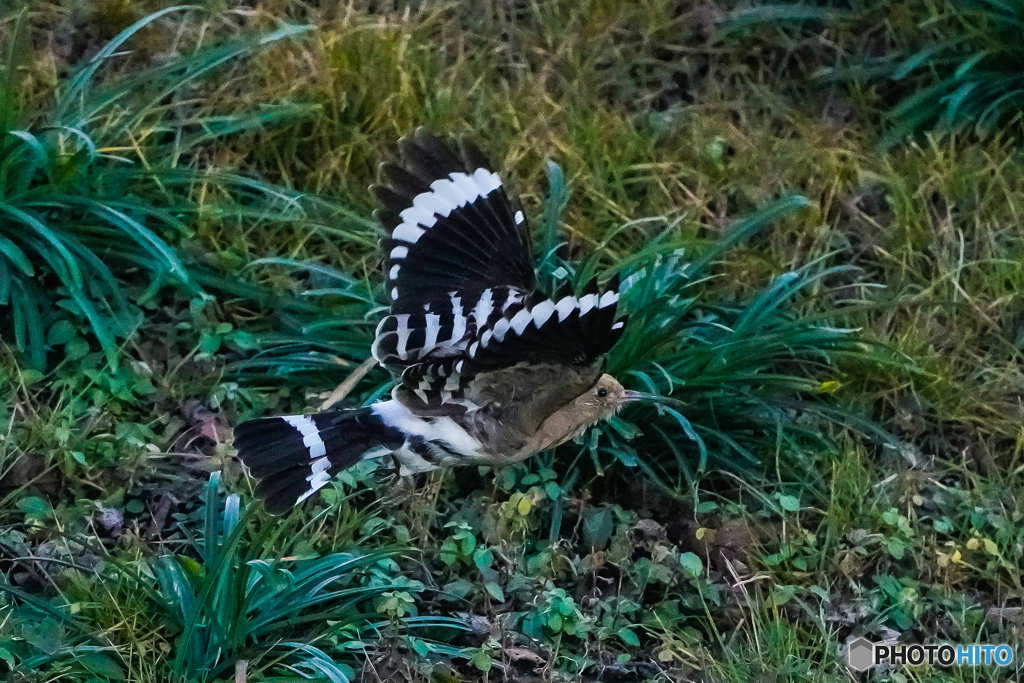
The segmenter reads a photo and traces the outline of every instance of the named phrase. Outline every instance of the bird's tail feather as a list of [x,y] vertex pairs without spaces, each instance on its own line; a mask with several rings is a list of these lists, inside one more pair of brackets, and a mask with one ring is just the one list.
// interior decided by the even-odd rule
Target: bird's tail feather
[[369,408],[364,409],[331,411],[310,416],[296,415],[249,420],[237,426],[234,432],[234,442],[240,459],[250,476],[257,480],[256,495],[263,500],[267,510],[274,513],[282,513],[305,500],[329,482],[332,477],[356,463],[372,450],[399,448],[405,438],[398,430],[388,426]]

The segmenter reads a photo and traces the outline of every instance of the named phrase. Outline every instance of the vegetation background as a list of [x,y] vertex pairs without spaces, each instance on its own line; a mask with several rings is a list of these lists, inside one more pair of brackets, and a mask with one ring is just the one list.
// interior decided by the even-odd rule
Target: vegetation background
[[[1019,681],[1021,666],[845,670],[845,643],[855,638],[1022,644],[1024,305],[1024,160],[1020,111],[1024,102],[1024,6],[1016,0],[858,0],[806,3],[579,0],[370,1],[223,0],[182,7],[156,0],[27,0],[0,4],[0,670],[9,681],[133,680],[530,681]],[[629,410],[576,442],[503,471],[466,468],[400,482],[364,463],[285,520],[263,514],[232,457],[230,425],[259,414],[313,410],[365,361],[383,302],[369,184],[399,138],[422,124],[437,133],[473,136],[518,191],[534,234],[540,280],[552,288],[623,273],[631,328],[609,361],[626,385],[664,396],[659,403]],[[372,401],[388,390],[388,376],[373,369],[345,397],[346,405]]]

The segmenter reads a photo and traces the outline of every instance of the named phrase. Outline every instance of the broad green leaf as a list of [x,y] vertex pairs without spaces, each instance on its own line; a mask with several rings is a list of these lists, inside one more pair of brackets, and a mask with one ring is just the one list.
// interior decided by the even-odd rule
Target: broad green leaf
[[68,320],[59,320],[52,325],[47,333],[47,344],[52,346],[63,345],[67,343],[76,337],[78,333],[77,325]]
[[625,644],[631,647],[639,647],[640,643],[639,639],[635,632],[628,628],[624,627],[619,629],[616,633]]
[[778,497],[779,505],[787,512],[796,512],[800,510],[800,501],[796,497],[788,495],[782,495]]
[[703,564],[699,556],[691,552],[685,552],[680,555],[680,563],[685,574],[690,578],[695,578],[703,575]]
[[504,592],[496,582],[491,581],[487,581],[484,585],[486,591],[496,602],[503,603],[505,600]]
[[590,507],[583,513],[582,536],[585,549],[590,552],[603,550],[611,538],[614,528],[614,518],[611,509],[607,507]]

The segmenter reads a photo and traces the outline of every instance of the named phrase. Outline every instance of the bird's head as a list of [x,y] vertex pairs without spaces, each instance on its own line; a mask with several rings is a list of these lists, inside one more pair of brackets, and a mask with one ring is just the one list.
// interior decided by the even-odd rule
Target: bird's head
[[608,374],[602,374],[596,383],[586,392],[575,399],[575,410],[581,421],[589,425],[612,416],[627,403],[638,399],[642,396],[637,392],[626,390],[615,378]]

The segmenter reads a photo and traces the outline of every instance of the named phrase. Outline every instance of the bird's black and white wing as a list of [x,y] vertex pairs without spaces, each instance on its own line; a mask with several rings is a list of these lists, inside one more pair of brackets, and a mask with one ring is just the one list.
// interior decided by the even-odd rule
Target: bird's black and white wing
[[380,183],[373,188],[381,205],[378,216],[389,236],[383,242],[386,291],[391,300],[391,314],[379,325],[372,353],[379,362],[397,371],[428,358],[461,354],[478,331],[511,309],[518,309],[535,286],[528,235],[523,213],[514,207],[498,176],[475,147],[465,141],[457,151],[422,130],[399,143],[400,160],[382,165]]
[[483,330],[497,322],[502,316],[519,311],[528,303],[528,296],[518,286],[490,286],[481,290],[452,290],[436,301],[423,303],[410,310],[397,310],[393,305],[392,313],[384,318],[378,326],[371,352],[378,362],[398,373],[425,360],[464,355],[473,339]]
[[478,372],[488,369],[509,366],[521,363],[541,364],[545,363],[579,367],[588,365],[608,352],[622,335],[625,320],[616,320],[619,279],[615,276],[601,292],[594,280],[588,285],[586,294],[578,297],[570,295],[538,301],[515,312],[508,312],[486,329],[468,346],[466,354],[471,367]]
[[272,512],[282,512],[315,494],[336,474],[362,459],[391,452],[408,471],[424,471],[443,464],[465,464],[519,453],[557,411],[595,385],[603,369],[604,355],[621,336],[624,322],[617,319],[618,281],[613,279],[602,291],[593,281],[583,294],[548,298],[537,293],[524,215],[512,203],[499,178],[474,147],[463,143],[457,151],[422,131],[400,143],[401,160],[382,166],[381,183],[374,188],[382,206],[378,214],[388,234],[384,242],[386,287],[392,308],[378,328],[372,356],[402,378],[391,399],[364,408],[249,420],[235,428],[235,446],[248,472],[259,481],[255,492]]
[[419,415],[456,415],[478,407],[488,397],[470,389],[478,375],[525,363],[543,363],[590,368],[620,337],[623,323],[615,321],[618,280],[601,292],[593,282],[584,295],[548,299],[537,294],[528,234],[523,213],[514,206],[496,173],[473,146],[465,142],[456,150],[421,130],[399,143],[400,159],[382,166],[380,183],[373,188],[382,206],[377,214],[389,236],[384,241],[386,290],[391,300],[391,312],[379,325],[371,353],[380,363],[402,377],[392,396]]
[[[568,295],[522,306],[516,311],[508,311],[473,337],[463,353],[447,358],[411,365],[402,373],[402,381],[393,396],[419,414],[454,415],[503,399],[488,388],[487,374],[503,373],[510,368],[520,368],[515,374],[527,374],[539,366],[560,366],[569,370],[565,376],[575,385],[564,389],[575,396],[587,389],[601,374],[601,360],[623,334],[625,320],[617,320],[618,282],[616,277],[603,292],[596,289],[596,283],[591,283],[588,293],[578,297]],[[515,384],[529,386],[530,382],[521,377]]]

